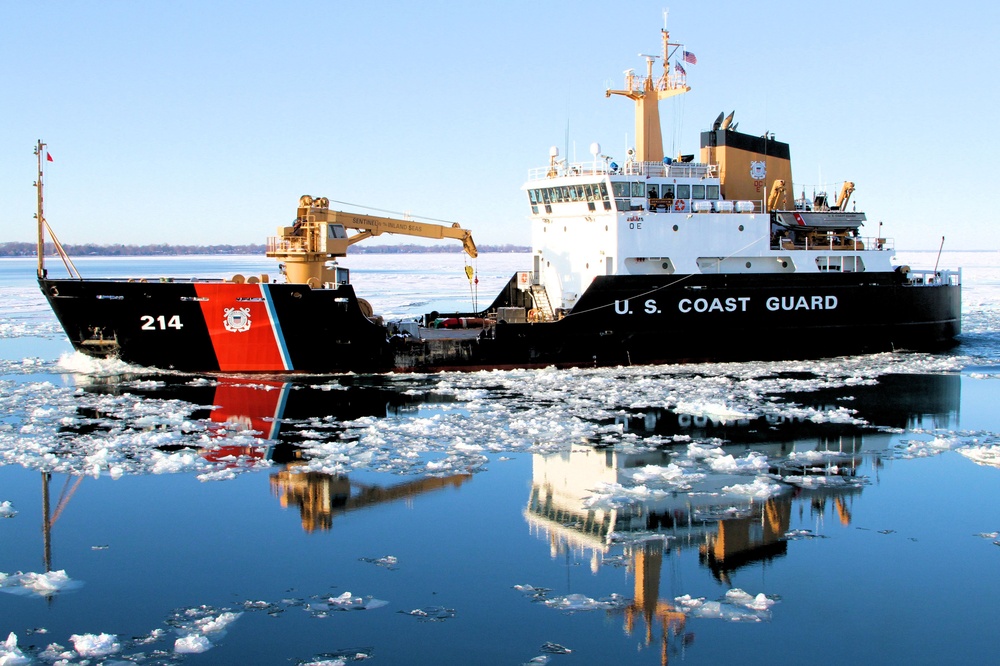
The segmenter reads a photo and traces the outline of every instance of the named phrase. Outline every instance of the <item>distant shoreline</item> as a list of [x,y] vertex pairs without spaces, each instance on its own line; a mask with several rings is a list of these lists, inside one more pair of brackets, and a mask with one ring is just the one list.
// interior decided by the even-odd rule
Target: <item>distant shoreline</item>
[[[266,246],[262,244],[227,245],[168,245],[164,244],[134,245],[63,244],[65,251],[72,257],[166,256],[211,255],[266,255]],[[405,244],[403,245],[365,246],[350,247],[349,254],[404,254],[427,253],[462,253],[461,245],[438,245],[434,246]],[[0,242],[0,257],[36,257],[36,244],[25,242]],[[509,244],[503,245],[480,245],[477,249],[482,253],[526,253],[531,251],[531,247]],[[55,247],[50,243],[45,244],[45,256],[56,256]]]

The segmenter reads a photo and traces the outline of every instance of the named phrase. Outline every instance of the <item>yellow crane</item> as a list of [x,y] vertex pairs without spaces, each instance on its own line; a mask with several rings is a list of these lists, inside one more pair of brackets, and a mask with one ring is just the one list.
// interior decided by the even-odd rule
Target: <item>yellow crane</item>
[[[467,254],[474,259],[478,253],[470,231],[456,223],[450,226],[410,220],[330,210],[328,198],[307,196],[300,198],[294,225],[279,227],[277,236],[268,239],[267,256],[284,262],[287,282],[307,284],[315,288],[336,282],[336,270],[327,266],[326,262],[346,255],[348,246],[368,238],[386,233],[437,239],[450,238],[460,240]],[[348,235],[348,229],[360,232]]]
[[770,195],[768,199],[767,206],[768,211],[778,210],[784,199],[785,191],[785,181],[780,179],[774,181]]
[[846,210],[846,208],[850,198],[854,191],[855,187],[854,183],[846,180],[839,195],[838,201],[836,206],[838,210]]

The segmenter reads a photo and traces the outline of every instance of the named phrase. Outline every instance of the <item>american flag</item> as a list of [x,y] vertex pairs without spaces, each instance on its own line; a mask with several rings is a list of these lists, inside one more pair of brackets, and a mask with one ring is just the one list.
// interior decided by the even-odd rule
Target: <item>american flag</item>
[[697,64],[697,59],[694,53],[686,51],[683,51],[682,58],[685,62],[692,64]]
[[686,75],[686,71],[685,70],[681,65],[680,63],[676,62],[675,62],[674,70],[682,75]]

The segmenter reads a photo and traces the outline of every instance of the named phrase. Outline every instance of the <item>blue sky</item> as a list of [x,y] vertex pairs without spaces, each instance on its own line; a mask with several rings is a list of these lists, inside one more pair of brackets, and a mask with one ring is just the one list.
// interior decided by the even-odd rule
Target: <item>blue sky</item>
[[[584,0],[487,3],[391,2],[111,1],[99,2],[0,2],[0,89],[4,99],[0,137],[0,241],[34,239],[34,142],[43,139],[53,157],[46,171],[46,216],[64,243],[257,243],[291,220],[300,194],[459,222],[473,230],[478,243],[530,242],[523,185],[529,168],[545,165],[551,144],[564,151],[568,126],[570,158],[587,159],[591,141],[621,161],[633,134],[632,108],[625,98],[604,98],[606,87],[622,87],[624,70],[645,68],[640,53],[658,53],[664,3],[643,0],[615,3]],[[687,2],[669,6],[670,35],[699,57],[687,70],[692,93],[661,103],[667,153],[698,153],[699,135],[721,111],[735,111],[742,132],[770,132],[791,145],[795,190],[838,189],[845,179],[855,181],[857,209],[867,211],[872,236],[880,220],[898,249],[936,249],[943,235],[948,249],[999,249],[1000,231],[991,188],[996,179],[997,133],[988,125],[998,102],[996,69],[1000,50],[992,34],[1000,17],[996,3],[883,3],[848,0],[842,3],[758,2]]]

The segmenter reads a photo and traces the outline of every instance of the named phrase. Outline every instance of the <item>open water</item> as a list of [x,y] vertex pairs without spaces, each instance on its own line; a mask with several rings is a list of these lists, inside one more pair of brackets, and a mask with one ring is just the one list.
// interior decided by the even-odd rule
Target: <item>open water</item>
[[[998,652],[991,626],[1000,592],[1000,261],[997,252],[944,254],[942,267],[964,266],[964,333],[956,349],[937,355],[900,353],[810,361],[378,376],[204,376],[157,372],[74,356],[36,286],[32,260],[0,261],[0,664],[533,664],[902,663],[990,663]],[[487,302],[527,255],[483,255],[478,261],[479,291],[465,279],[460,255],[361,255],[350,259],[353,283],[378,313],[400,316]],[[77,265],[87,276],[221,276],[275,271],[263,257],[82,260]],[[933,268],[936,253],[908,253],[902,263]]]

